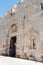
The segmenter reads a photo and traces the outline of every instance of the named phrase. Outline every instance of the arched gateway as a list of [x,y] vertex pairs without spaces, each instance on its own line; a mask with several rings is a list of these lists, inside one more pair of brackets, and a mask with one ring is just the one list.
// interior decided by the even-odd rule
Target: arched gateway
[[11,37],[10,42],[9,53],[9,54],[11,57],[15,57],[16,55],[16,36],[12,36],[14,37]]
[[10,27],[8,31],[7,38],[7,43],[6,48],[7,48],[6,52],[8,56],[13,57],[17,56],[16,55],[16,45],[17,37],[15,33],[16,33],[17,29],[17,28],[16,24],[12,23],[14,24],[10,25]]

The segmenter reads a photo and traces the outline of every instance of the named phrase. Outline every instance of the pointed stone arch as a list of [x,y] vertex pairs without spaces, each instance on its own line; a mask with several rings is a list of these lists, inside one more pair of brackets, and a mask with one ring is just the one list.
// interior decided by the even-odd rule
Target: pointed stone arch
[[6,47],[5,54],[6,52],[9,56],[9,51],[10,43],[10,39],[15,36],[17,35],[13,34],[13,35],[15,35],[10,38],[9,34],[12,33],[16,33],[17,31],[17,27],[16,23],[11,22],[11,23],[8,28],[7,36],[6,41]]
[[30,34],[30,47],[31,49],[35,49],[36,48],[36,44],[38,39],[38,32],[33,29],[35,28],[31,29]]

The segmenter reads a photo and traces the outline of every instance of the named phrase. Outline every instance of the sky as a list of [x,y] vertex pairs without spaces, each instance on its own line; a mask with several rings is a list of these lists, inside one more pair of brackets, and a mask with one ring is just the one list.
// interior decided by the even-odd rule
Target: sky
[[20,0],[0,0],[0,16],[2,16],[6,13],[11,9],[13,5],[17,4]]

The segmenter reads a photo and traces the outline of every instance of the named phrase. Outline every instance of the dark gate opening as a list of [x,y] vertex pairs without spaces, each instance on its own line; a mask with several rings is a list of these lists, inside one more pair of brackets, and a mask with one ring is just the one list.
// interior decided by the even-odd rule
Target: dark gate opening
[[16,55],[16,36],[12,36],[14,37],[11,37],[10,41],[10,45],[9,52],[10,57],[15,57]]

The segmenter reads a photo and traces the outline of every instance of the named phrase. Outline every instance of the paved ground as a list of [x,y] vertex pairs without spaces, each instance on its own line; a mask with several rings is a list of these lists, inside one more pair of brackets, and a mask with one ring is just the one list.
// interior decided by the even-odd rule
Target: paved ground
[[34,65],[32,64],[37,65],[43,65],[43,63],[32,61],[28,60],[24,60],[16,58],[12,58],[8,57],[0,56],[0,65]]

